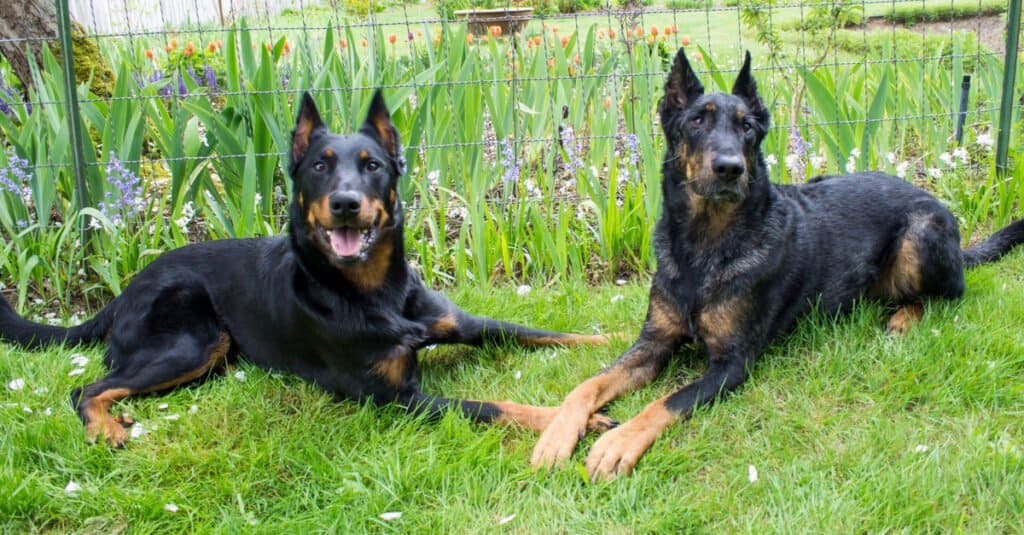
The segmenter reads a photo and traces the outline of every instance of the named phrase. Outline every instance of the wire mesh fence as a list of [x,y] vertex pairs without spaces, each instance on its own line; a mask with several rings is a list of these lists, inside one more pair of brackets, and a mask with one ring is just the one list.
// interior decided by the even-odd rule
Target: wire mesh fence
[[[762,94],[772,112],[774,128],[763,146],[774,181],[798,183],[818,174],[878,168],[927,185],[951,203],[972,207],[977,221],[1002,217],[1019,202],[1010,196],[978,208],[981,189],[1008,187],[992,170],[1000,127],[1004,91],[1014,91],[1017,75],[1005,83],[1006,66],[1015,66],[1016,50],[1006,50],[1007,3],[986,0],[836,1],[713,0],[508,2],[490,1],[377,2],[368,0],[293,3],[274,0],[164,1],[70,0],[78,114],[68,111],[55,24],[23,29],[12,23],[0,40],[7,63],[0,63],[1,231],[16,246],[38,251],[25,237],[50,232],[71,220],[112,234],[163,249],[198,238],[280,233],[290,186],[285,168],[299,94],[310,91],[335,132],[357,129],[372,91],[382,87],[403,141],[408,171],[400,189],[407,206],[412,251],[429,279],[450,280],[593,272],[617,276],[651,267],[649,231],[660,209],[660,166],[665,149],[656,110],[667,71],[677,49],[684,48],[710,90],[728,90],[744,52],[750,49]],[[83,133],[83,170],[76,174],[68,141],[74,130]],[[10,45],[36,54],[27,72],[11,61]],[[1011,116],[1019,116],[1019,101],[1011,99]],[[1008,138],[1015,153],[1020,138]]]

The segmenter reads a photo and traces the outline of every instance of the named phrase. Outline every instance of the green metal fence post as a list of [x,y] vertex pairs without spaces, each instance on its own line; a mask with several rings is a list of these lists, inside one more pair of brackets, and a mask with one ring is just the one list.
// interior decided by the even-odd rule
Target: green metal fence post
[[[56,0],[57,6],[58,30],[66,100],[66,109],[68,118],[75,189],[77,208],[81,211],[87,198],[85,149],[82,123],[77,96],[77,87],[74,68],[73,48],[71,35],[72,29],[68,0]],[[87,230],[82,219],[79,217],[79,227],[83,248],[86,246]]]
[[1001,174],[1009,171],[1007,162],[1008,156],[1009,140],[1012,128],[1014,95],[1013,87],[1016,79],[1017,53],[1020,28],[1021,6],[1021,0],[1009,0],[1006,31],[1006,43],[1004,63],[1004,71],[996,153],[996,162],[997,172]]

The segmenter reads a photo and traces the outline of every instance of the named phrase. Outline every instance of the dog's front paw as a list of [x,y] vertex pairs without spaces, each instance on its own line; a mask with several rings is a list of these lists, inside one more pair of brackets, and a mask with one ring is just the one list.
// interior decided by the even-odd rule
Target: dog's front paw
[[595,426],[613,427],[614,422],[603,415],[597,415],[575,414],[561,410],[546,428],[534,448],[530,463],[533,468],[551,468],[562,465],[571,455],[576,445],[593,422]]
[[621,475],[630,475],[640,458],[654,442],[661,429],[650,427],[646,427],[631,420],[620,426],[607,432],[596,441],[589,454],[585,464],[592,481],[609,480]]

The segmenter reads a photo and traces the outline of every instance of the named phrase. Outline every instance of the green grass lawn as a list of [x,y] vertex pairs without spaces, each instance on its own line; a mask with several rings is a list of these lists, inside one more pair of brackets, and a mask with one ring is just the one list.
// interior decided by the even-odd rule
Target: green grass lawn
[[[586,484],[579,465],[594,437],[585,440],[568,468],[551,473],[530,471],[526,461],[537,436],[521,430],[480,426],[452,413],[435,424],[397,410],[337,401],[293,377],[273,375],[243,364],[244,382],[232,375],[158,397],[136,398],[119,405],[149,431],[120,451],[85,444],[82,427],[66,402],[69,390],[102,375],[101,350],[88,349],[84,374],[71,377],[73,348],[31,353],[0,346],[0,532],[54,531],[83,533],[249,531],[602,533],[662,532],[845,533],[904,531],[1020,532],[1024,522],[1024,327],[1024,253],[1018,252],[998,263],[969,272],[967,296],[959,302],[929,305],[924,323],[904,339],[883,334],[884,310],[868,303],[840,320],[818,318],[802,322],[794,334],[770,350],[737,394],[667,432],[640,462],[635,476],[597,485]],[[629,343],[624,341],[611,348],[545,350],[442,348],[423,352],[425,389],[446,395],[555,405],[576,384],[613,360]],[[461,288],[450,292],[454,300],[472,311],[566,331],[637,331],[646,309],[646,285],[535,288],[523,297],[513,288]],[[621,421],[703,370],[703,359],[686,350],[656,383],[611,405],[610,414]],[[400,519],[381,520],[384,512],[401,512]],[[8,386],[15,378],[25,382],[19,391]],[[72,480],[81,490],[64,491]]]

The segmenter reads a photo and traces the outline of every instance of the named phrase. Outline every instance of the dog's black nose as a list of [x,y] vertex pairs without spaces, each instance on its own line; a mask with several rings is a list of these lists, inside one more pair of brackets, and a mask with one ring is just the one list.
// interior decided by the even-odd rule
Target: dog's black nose
[[717,178],[728,181],[733,181],[739,178],[744,173],[744,162],[742,157],[738,155],[721,155],[715,157],[712,162],[712,168]]
[[349,217],[357,214],[360,210],[360,197],[359,193],[346,191],[347,192],[336,192],[331,194],[329,198],[329,207],[332,215],[338,217]]

